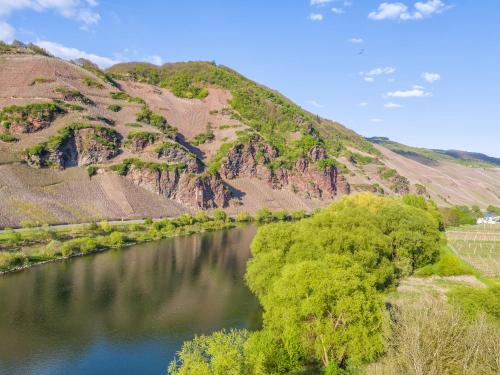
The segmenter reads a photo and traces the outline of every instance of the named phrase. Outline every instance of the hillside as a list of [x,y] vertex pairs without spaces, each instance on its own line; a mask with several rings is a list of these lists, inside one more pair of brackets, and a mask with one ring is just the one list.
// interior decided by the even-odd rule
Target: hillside
[[426,165],[435,165],[442,161],[448,161],[463,165],[474,167],[500,167],[500,158],[496,158],[480,153],[471,152],[456,150],[448,150],[430,149],[407,146],[397,142],[393,141],[386,137],[374,137],[366,139],[370,142],[381,145],[396,153]]
[[443,160],[434,165],[423,165],[372,143],[339,124],[307,112],[280,94],[245,78],[231,69],[208,62],[166,64],[160,67],[142,63],[119,64],[103,72],[88,61],[68,62],[45,55],[40,51],[21,47],[13,49],[3,47],[0,64],[0,226],[15,226],[25,221],[54,223],[167,216],[204,209],[224,208],[232,214],[244,210],[254,213],[258,208],[312,210],[351,192],[368,190],[384,194],[402,194],[412,191],[435,198],[439,204],[500,204],[500,168],[472,168]]

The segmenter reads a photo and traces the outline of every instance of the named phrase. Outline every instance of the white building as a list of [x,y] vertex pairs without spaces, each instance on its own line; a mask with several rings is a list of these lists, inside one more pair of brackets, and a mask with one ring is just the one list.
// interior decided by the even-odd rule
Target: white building
[[477,220],[477,224],[500,224],[500,216],[488,216],[490,217],[478,218]]

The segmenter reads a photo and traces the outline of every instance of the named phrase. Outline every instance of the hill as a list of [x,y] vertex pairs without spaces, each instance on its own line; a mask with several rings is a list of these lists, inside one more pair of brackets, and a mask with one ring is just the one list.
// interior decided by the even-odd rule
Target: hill
[[231,69],[209,62],[187,62],[158,66],[141,63],[119,64],[104,71],[87,61],[68,62],[49,56],[45,52],[23,46],[1,45],[0,52],[0,212],[0,226],[17,226],[24,220],[54,223],[167,216],[204,209],[225,208],[230,214],[245,210],[254,213],[258,208],[312,210],[351,192],[368,190],[384,194],[403,194],[410,191],[434,197],[440,204],[462,204],[499,205],[500,173],[498,168],[470,167],[443,160],[434,165],[424,165],[392,152],[387,148],[370,142],[342,125],[307,112],[279,93],[246,78]]
[[480,153],[455,150],[448,150],[430,149],[407,146],[397,142],[393,141],[386,137],[374,137],[366,139],[370,142],[381,145],[398,154],[427,165],[435,165],[440,161],[448,161],[472,167],[500,167],[500,158],[496,158]]

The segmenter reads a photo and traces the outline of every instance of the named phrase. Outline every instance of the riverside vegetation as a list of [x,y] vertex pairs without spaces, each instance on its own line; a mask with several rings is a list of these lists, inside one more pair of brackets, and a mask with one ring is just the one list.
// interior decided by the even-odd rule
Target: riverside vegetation
[[84,225],[77,225],[53,228],[46,225],[42,227],[35,227],[33,223],[25,222],[21,230],[6,229],[0,233],[0,273],[24,268],[44,262],[68,258],[127,245],[181,235],[185,235],[205,231],[229,228],[239,224],[254,221],[261,223],[267,223],[279,220],[297,220],[305,217],[308,213],[299,210],[294,212],[278,211],[273,212],[264,208],[257,211],[255,217],[242,210],[234,217],[230,217],[221,209],[213,210],[211,217],[204,211],[199,211],[195,215],[183,214],[175,218],[165,218],[157,220],[147,219],[142,222],[112,224],[106,221]]
[[277,223],[260,227],[251,246],[253,257],[248,263],[246,281],[264,308],[262,329],[254,333],[243,330],[220,331],[208,336],[199,336],[185,343],[168,369],[170,375],[200,374],[359,374],[497,374],[500,368],[499,354],[498,303],[499,289],[493,281],[490,287],[477,294],[466,288],[453,288],[449,295],[450,305],[439,298],[430,298],[420,303],[412,303],[395,298],[397,285],[417,272],[444,275],[470,273],[471,269],[445,250],[444,225],[439,211],[433,202],[411,194],[400,198],[382,198],[367,193],[346,197],[309,218],[291,223]]

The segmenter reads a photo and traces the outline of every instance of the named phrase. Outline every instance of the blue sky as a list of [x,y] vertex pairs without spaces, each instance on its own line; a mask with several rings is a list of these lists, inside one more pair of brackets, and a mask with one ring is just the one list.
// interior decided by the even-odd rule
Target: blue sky
[[366,136],[382,135],[410,145],[437,148],[451,148],[483,152],[500,158],[500,21],[500,0],[401,0],[397,1],[363,0],[261,0],[243,1],[215,0],[165,1],[91,0],[0,0],[0,39],[36,42],[63,58],[89,57],[104,67],[115,62],[143,60],[157,63],[190,60],[212,60],[231,67],[252,79],[278,90],[305,108],[322,116],[336,120]]

